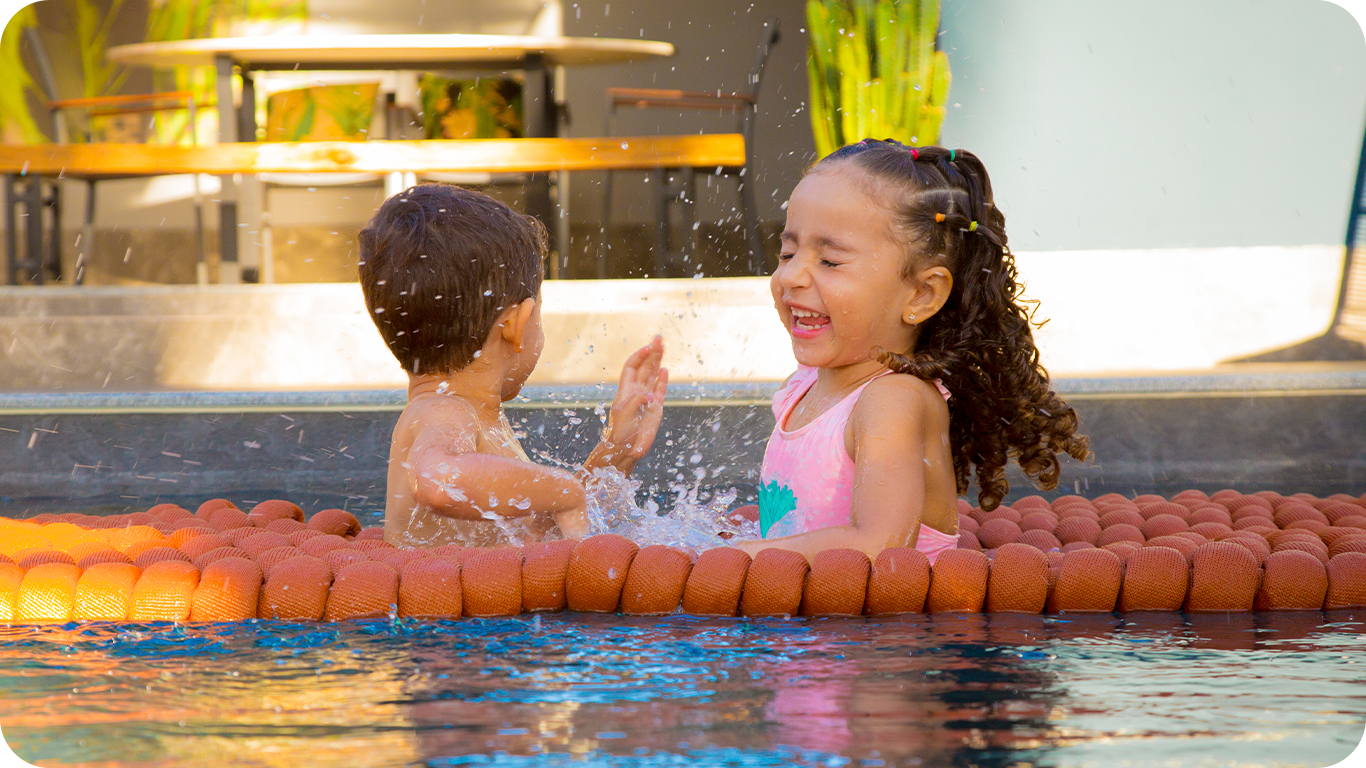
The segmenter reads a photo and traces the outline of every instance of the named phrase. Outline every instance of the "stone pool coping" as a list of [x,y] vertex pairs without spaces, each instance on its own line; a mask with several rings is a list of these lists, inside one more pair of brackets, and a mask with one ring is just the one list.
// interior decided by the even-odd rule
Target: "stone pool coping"
[[[402,389],[357,389],[351,390],[0,393],[0,412],[31,413],[305,410],[401,410],[406,398]],[[1084,377],[1060,377],[1054,380],[1054,389],[1067,398],[1224,397],[1250,396],[1366,394],[1366,366],[1315,366],[1242,366],[1225,370]],[[667,402],[676,405],[765,405],[779,386],[778,382],[714,382],[672,384]],[[523,408],[547,408],[590,405],[610,402],[615,385],[579,385],[529,386],[508,405]]]

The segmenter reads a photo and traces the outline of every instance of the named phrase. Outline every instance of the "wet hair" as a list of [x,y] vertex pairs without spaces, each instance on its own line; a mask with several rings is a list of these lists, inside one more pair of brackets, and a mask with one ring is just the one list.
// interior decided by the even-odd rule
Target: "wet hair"
[[1042,489],[1051,490],[1059,483],[1059,452],[1084,461],[1089,455],[1089,438],[1079,434],[1076,412],[1053,392],[1033,338],[1030,311],[1023,300],[1013,256],[1007,245],[1003,213],[994,205],[989,177],[981,161],[970,152],[933,146],[911,148],[894,141],[867,140],[841,148],[814,165],[812,173],[852,164],[879,184],[873,198],[887,200],[893,218],[894,236],[910,245],[902,276],[910,281],[919,270],[941,264],[953,275],[953,286],[944,307],[919,325],[913,352],[909,356],[888,350],[878,358],[891,369],[927,380],[941,379],[950,391],[950,444],[959,495],[968,492],[970,470],[975,465],[979,504],[986,511],[997,507],[1009,491],[1005,468],[1013,455],[1027,476]]
[[539,294],[547,248],[547,232],[541,223],[486,195],[450,185],[429,184],[413,187],[386,200],[359,236],[359,277],[369,313],[385,342],[404,369],[415,375],[446,373],[462,369],[477,356],[502,311]]

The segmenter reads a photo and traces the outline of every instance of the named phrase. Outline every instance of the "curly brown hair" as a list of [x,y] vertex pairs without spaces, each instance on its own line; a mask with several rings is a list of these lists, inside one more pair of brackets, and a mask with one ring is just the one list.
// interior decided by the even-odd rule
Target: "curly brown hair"
[[890,205],[897,234],[912,246],[902,276],[908,279],[925,266],[945,266],[953,276],[953,287],[941,311],[919,325],[917,338],[909,355],[885,350],[879,359],[891,369],[927,380],[941,379],[950,391],[950,444],[959,495],[968,492],[970,469],[975,464],[981,509],[996,509],[1009,491],[1005,468],[1012,454],[1032,482],[1046,491],[1055,488],[1060,476],[1059,452],[1083,461],[1090,455],[1088,437],[1077,434],[1079,423],[1075,411],[1053,392],[1033,338],[1030,313],[1022,299],[1014,259],[1008,247],[1003,213],[994,205],[990,181],[982,162],[970,152],[933,146],[911,148],[891,140],[867,139],[840,149],[818,162],[809,172],[819,172],[839,164],[852,164],[883,185],[878,196],[894,195]]

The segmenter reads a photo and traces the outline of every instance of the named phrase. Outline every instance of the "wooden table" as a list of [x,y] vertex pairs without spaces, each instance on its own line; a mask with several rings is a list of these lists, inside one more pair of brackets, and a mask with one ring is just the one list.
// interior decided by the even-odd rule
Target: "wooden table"
[[[285,70],[519,70],[524,73],[523,122],[527,138],[558,136],[559,120],[554,101],[553,67],[625,63],[673,55],[674,45],[660,41],[602,38],[522,36],[469,34],[365,34],[357,35],[291,35],[203,39],[131,44],[109,48],[108,58],[113,63],[159,67],[215,65],[217,72],[220,142],[253,141],[256,131],[252,71]],[[237,194],[231,179],[226,179],[220,209],[220,247],[225,265],[237,264],[239,249],[254,248],[251,234],[238,229]],[[554,240],[559,220],[552,205],[549,174],[536,173],[528,178],[528,211],[543,219]],[[235,67],[242,73],[243,90],[240,109],[223,110],[221,105],[232,105],[232,75]]]

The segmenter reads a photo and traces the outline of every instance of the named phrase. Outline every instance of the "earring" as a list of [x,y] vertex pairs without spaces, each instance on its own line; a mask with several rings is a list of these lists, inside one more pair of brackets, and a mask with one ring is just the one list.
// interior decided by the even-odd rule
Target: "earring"
[[916,319],[916,315],[912,312],[913,313],[908,313],[907,318],[907,322],[914,324]]

